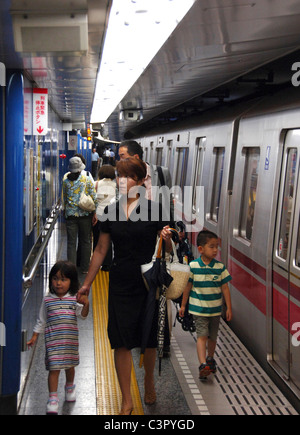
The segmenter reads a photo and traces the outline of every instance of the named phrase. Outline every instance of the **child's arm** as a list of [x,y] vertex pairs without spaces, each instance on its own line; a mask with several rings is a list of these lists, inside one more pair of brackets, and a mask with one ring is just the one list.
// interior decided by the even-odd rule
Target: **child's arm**
[[39,334],[37,332],[33,332],[32,338],[27,342],[27,345],[29,348],[33,346],[35,343],[37,339]]
[[228,283],[226,283],[221,286],[222,293],[223,293],[227,309],[226,312],[226,319],[227,321],[231,321],[232,319],[232,309],[230,292],[229,288]]
[[32,336],[30,340],[27,342],[27,346],[30,348],[31,347],[35,344],[40,333],[43,333],[44,331],[45,326],[46,322],[46,311],[44,301],[43,301],[40,307],[39,316],[35,326],[33,330],[34,331]]
[[181,306],[179,311],[179,315],[180,317],[184,317],[184,316],[186,305],[188,301],[190,292],[192,288],[192,282],[188,282],[184,290],[183,295]]
[[89,310],[89,301],[88,296],[84,295],[80,295],[80,299],[79,299],[78,303],[83,305],[83,307],[80,313],[80,315],[82,318],[86,318],[88,316]]
[[77,294],[77,301],[81,300],[80,299],[81,295],[89,295],[90,288],[108,251],[110,244],[110,234],[101,232],[93,255],[90,264],[89,269],[83,284],[79,290]]

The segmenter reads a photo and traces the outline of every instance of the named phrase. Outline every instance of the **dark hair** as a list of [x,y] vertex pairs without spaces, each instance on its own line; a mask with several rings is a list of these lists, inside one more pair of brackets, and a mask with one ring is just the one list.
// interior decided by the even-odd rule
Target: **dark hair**
[[108,164],[106,164],[101,167],[98,172],[98,177],[100,180],[106,178],[113,179],[111,180],[115,179],[115,170],[113,166]]
[[144,180],[142,179],[146,178],[147,172],[147,168],[145,163],[141,160],[131,157],[126,159],[118,161],[116,165],[117,171],[120,175],[121,176],[127,176],[137,181]]
[[124,147],[126,147],[129,155],[133,157],[136,153],[138,155],[141,160],[143,160],[143,150],[140,144],[137,142],[133,140],[128,140],[120,143],[119,148]]
[[49,289],[50,293],[55,293],[52,288],[52,278],[58,273],[56,272],[61,272],[62,276],[70,279],[71,281],[70,285],[69,292],[71,295],[75,295],[78,291],[80,287],[80,284],[78,278],[78,274],[76,266],[72,263],[68,261],[58,261],[52,268],[49,275]]
[[202,247],[211,239],[218,239],[218,236],[214,233],[210,231],[206,230],[203,230],[199,232],[197,238],[197,246],[202,246]]
[[175,223],[176,229],[180,232],[186,232],[186,227],[184,223],[182,222],[184,221],[178,221]]

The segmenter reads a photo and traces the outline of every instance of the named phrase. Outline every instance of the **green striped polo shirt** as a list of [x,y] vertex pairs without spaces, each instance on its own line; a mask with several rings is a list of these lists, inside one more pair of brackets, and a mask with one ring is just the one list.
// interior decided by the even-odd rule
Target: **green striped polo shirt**
[[214,259],[207,265],[203,263],[203,262],[200,256],[199,258],[193,261],[189,264],[190,268],[190,275],[189,282],[193,283],[189,298],[189,313],[200,316],[216,316],[221,315],[222,307],[222,295],[221,286],[231,280],[232,278],[223,263],[219,262]]

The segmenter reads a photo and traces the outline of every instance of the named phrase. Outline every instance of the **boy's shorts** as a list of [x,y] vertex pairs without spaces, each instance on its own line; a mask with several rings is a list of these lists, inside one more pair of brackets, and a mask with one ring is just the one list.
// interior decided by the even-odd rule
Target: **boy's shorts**
[[193,316],[195,323],[196,328],[197,338],[202,337],[209,337],[212,341],[217,341],[220,320],[221,316],[214,316],[210,317],[202,316],[198,316],[193,314]]

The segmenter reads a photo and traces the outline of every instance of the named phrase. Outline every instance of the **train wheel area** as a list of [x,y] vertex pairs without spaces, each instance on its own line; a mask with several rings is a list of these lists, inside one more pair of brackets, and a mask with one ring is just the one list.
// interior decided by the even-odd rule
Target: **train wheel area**
[[[162,375],[158,376],[158,369],[155,368],[157,400],[153,406],[145,405],[143,399],[144,388],[143,383],[143,371],[139,366],[139,349],[133,350],[132,389],[132,396],[134,400],[133,416],[142,415],[181,415],[185,416],[212,415],[299,415],[295,409],[259,365],[228,326],[222,321],[216,352],[217,372],[204,381],[199,381],[195,339],[192,334],[183,330],[177,321],[172,329],[171,348],[170,358],[164,358],[162,364]],[[92,308],[87,320],[81,320],[79,324],[80,336],[80,364],[76,370],[77,401],[73,403],[64,402],[64,379],[61,375],[58,393],[60,398],[59,407],[59,415],[117,415],[120,409],[121,397],[114,368],[113,355],[106,335],[107,307],[108,273],[99,271],[92,290]],[[47,373],[44,367],[44,347],[43,338],[41,336],[34,353],[19,396],[19,415],[45,415],[48,394],[47,385]],[[63,257],[66,250],[66,238],[63,224],[53,236],[62,244],[58,252]],[[176,314],[175,307],[173,306],[173,319]],[[53,264],[57,258],[52,257]],[[52,265],[48,264],[46,269]]]

